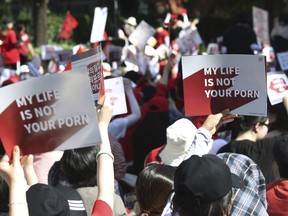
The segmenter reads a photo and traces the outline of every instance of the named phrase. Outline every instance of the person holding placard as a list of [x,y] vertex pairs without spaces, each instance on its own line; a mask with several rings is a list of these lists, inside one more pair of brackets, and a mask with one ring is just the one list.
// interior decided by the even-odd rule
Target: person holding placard
[[111,119],[113,110],[109,104],[110,100],[106,99],[103,106],[99,112],[98,118],[99,124],[99,128],[102,140],[102,144],[99,145],[99,151],[96,157],[97,162],[97,180],[99,192],[92,212],[92,216],[113,216],[114,190],[114,171],[113,167],[114,157],[111,152],[110,142],[108,135],[108,129],[109,123]]

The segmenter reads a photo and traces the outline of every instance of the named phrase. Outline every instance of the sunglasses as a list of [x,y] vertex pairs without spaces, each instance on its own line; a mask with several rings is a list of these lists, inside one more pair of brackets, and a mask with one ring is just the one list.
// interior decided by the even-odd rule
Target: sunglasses
[[267,127],[268,129],[269,130],[271,126],[271,124],[263,123],[259,124],[262,125],[263,125]]

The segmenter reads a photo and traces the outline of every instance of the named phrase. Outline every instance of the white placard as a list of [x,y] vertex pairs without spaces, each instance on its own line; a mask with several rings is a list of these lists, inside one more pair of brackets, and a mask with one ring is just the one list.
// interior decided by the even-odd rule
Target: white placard
[[182,37],[177,38],[176,41],[177,44],[181,53],[184,54],[188,53],[189,54],[191,53],[203,42],[199,33],[197,29],[188,29],[190,30],[186,30],[181,36]]
[[279,72],[268,72],[267,75],[267,92],[269,100],[272,106],[273,105],[274,105],[282,102],[285,94],[286,90],[288,90],[288,81],[287,77],[285,73],[281,71],[277,71]]
[[252,7],[253,15],[253,28],[256,34],[258,43],[260,44],[264,43],[265,44],[270,44],[269,35],[269,21],[268,17],[269,15],[268,11],[262,9],[254,6]]
[[41,54],[42,60],[50,60],[54,58],[57,58],[57,54],[56,52],[64,49],[56,45],[42,45],[41,48]]
[[227,108],[234,114],[244,115],[267,116],[267,87],[265,66],[266,64],[264,56],[248,55],[231,55],[209,55],[183,56],[182,60],[183,78],[184,94],[185,114],[189,116],[206,115],[220,112]]
[[105,90],[105,95],[108,96],[109,99],[110,97],[110,101],[113,106],[113,115],[117,115],[127,113],[127,109],[126,102],[124,87],[123,82],[123,78],[121,77],[117,77],[115,78],[106,79],[104,80]]
[[99,42],[99,41],[103,40],[103,37],[105,29],[107,19],[108,11],[107,7],[102,8],[98,7],[96,7],[94,11],[94,16],[92,28],[90,38],[90,42],[93,43]]
[[129,37],[129,41],[134,45],[140,50],[143,50],[149,38],[155,34],[156,30],[151,26],[143,20],[142,20],[136,28]]
[[97,115],[95,110],[93,101],[91,99],[92,95],[87,74],[76,71],[72,71],[68,73],[59,73],[26,80],[0,89],[0,96],[1,100],[0,109],[0,136],[5,148],[6,152],[10,154],[14,145],[19,145],[21,150],[25,155],[39,153],[56,150],[63,150],[90,146],[102,143],[98,127]]
[[277,58],[281,68],[283,71],[286,70],[288,70],[288,52],[280,52],[282,53],[277,53]]

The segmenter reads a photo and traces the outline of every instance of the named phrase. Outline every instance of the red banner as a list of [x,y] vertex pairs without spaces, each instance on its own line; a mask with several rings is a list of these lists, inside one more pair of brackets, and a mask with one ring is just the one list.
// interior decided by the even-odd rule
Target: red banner
[[62,39],[69,39],[70,37],[71,31],[77,27],[78,25],[78,21],[72,16],[70,12],[67,12],[67,14],[64,20],[61,31],[58,35],[59,38]]

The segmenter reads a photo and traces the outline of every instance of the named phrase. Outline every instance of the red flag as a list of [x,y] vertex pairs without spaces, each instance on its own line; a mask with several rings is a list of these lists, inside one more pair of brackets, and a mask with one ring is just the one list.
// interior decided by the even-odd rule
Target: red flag
[[70,12],[67,12],[67,14],[64,20],[61,31],[58,35],[59,38],[62,39],[68,39],[70,38],[70,34],[72,30],[76,28],[78,25],[78,21],[72,16]]

